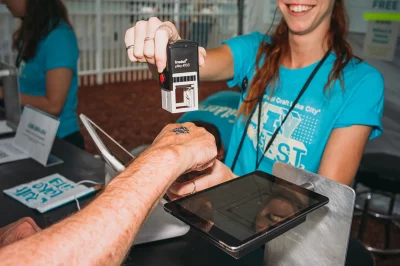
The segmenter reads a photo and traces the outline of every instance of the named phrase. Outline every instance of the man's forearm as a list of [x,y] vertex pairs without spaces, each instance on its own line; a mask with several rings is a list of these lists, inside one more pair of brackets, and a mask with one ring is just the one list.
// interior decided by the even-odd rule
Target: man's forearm
[[101,195],[80,212],[49,228],[27,239],[22,240],[0,250],[0,261],[6,265],[23,265],[35,258],[35,264],[42,265],[59,265],[63,264],[74,265],[115,265],[120,264],[132,244],[133,239],[150,210],[163,194],[174,176],[181,174],[179,169],[175,169],[171,163],[174,159],[171,154],[150,152],[146,152],[143,156],[139,157],[127,170],[112,181]]

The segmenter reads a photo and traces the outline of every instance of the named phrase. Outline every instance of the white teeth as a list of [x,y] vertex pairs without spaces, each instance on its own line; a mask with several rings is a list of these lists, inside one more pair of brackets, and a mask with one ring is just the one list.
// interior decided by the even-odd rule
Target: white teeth
[[290,5],[289,7],[292,12],[298,12],[296,13],[303,12],[310,10],[312,7],[310,6],[300,5]]
[[283,218],[272,214],[270,214],[271,220],[273,220],[275,222],[279,222],[283,220]]

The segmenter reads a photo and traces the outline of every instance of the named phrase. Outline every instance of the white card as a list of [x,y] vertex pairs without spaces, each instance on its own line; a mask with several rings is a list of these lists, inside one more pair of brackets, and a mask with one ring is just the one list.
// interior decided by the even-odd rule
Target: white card
[[75,198],[79,198],[94,192],[94,188],[89,188],[83,185],[76,186],[75,182],[71,181],[59,174],[54,174],[40,179],[5,190],[4,193],[27,206],[37,210],[42,213],[63,205],[74,200]]
[[60,122],[58,118],[50,115],[35,108],[30,106],[25,106],[17,131],[14,141],[14,146],[28,154],[33,159],[46,166],[58,128]]
[[0,164],[15,161],[29,158],[29,155],[19,150],[13,146],[13,142],[14,138],[9,138],[5,139],[0,139]]

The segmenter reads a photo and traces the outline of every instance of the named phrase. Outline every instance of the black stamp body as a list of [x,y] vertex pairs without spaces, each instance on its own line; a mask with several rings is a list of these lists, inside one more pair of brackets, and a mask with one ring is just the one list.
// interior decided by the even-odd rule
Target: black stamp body
[[179,40],[175,42],[167,45],[167,67],[159,76],[159,83],[162,90],[162,108],[172,113],[178,113],[196,110],[198,110],[198,97],[199,79],[198,46],[195,42],[187,40]]

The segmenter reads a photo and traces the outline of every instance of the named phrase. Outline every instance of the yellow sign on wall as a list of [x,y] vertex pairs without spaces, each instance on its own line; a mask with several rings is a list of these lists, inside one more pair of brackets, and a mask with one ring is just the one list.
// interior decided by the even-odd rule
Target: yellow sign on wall
[[400,21],[400,12],[393,13],[383,12],[368,12],[364,13],[364,20],[371,21]]

